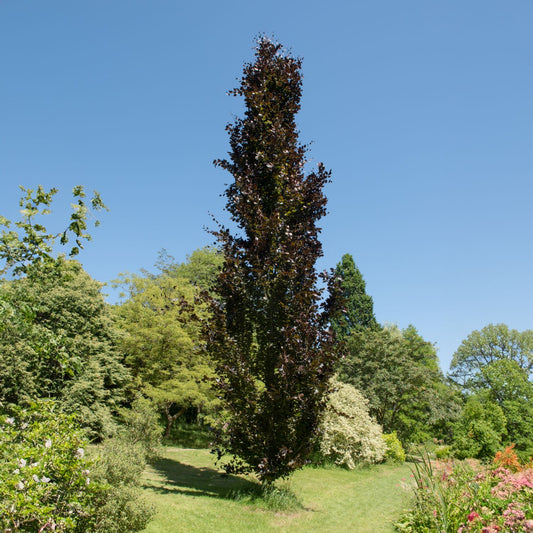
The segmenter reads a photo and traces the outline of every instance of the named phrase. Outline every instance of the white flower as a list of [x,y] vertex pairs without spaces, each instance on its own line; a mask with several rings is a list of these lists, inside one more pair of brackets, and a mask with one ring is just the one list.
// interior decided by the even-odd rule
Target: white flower
[[38,466],[39,463],[37,462],[32,463],[30,465],[31,467],[35,467]]
[[39,483],[39,481],[40,481],[38,476],[35,474],[32,475],[33,480],[37,483]]
[[21,481],[19,481],[15,486],[17,490],[23,490],[24,488],[24,483]]
[[18,468],[14,470],[13,473],[14,474],[18,475],[19,473],[20,475],[20,471]]
[[21,425],[21,429],[24,430],[27,428],[29,424],[28,423],[24,423]]
[[88,476],[90,472],[88,469],[86,469],[82,471],[82,473],[84,476]]
[[90,478],[86,478],[86,485],[89,485],[90,483]]
[[22,459],[19,460],[18,465],[21,468],[25,467],[27,463],[26,464],[26,460],[22,458]]
[[10,425],[14,425],[14,418],[10,417],[8,418],[7,418],[5,422]]
[[41,482],[46,483],[48,483],[50,480],[50,478],[48,478],[45,476],[44,475],[41,479]]
[[44,444],[45,448],[50,448],[52,445],[52,441],[49,439],[47,439]]
[[84,449],[82,448],[78,448],[75,453],[76,457],[81,458],[85,457],[84,456]]

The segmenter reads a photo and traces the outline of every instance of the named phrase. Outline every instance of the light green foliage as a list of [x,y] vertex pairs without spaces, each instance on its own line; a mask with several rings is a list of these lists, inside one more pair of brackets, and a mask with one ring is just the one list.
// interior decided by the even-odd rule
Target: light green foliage
[[114,346],[115,332],[101,290],[101,284],[92,279],[76,261],[58,258],[52,268],[28,266],[27,276],[0,284],[0,312],[5,320],[0,328],[0,350],[3,356],[0,365],[0,402],[17,404],[24,400],[35,398],[54,398],[61,402],[67,411],[78,413],[82,425],[91,428],[91,438],[100,438],[113,431],[113,417],[122,399],[122,390],[129,377]]
[[421,337],[412,325],[402,331],[393,327],[375,331],[367,329],[353,332],[347,340],[347,351],[346,356],[339,365],[339,379],[355,386],[369,401],[370,413],[384,429],[388,433],[396,431],[402,442],[422,442],[433,436],[441,437],[441,433],[447,431],[450,423],[458,414],[458,401],[446,385],[439,369],[435,348]]
[[503,438],[507,441],[517,443],[517,449],[523,451],[532,447],[533,423],[533,385],[531,378],[533,367],[533,329],[520,332],[510,328],[504,324],[490,324],[481,330],[472,332],[462,343],[454,355],[450,369],[450,377],[461,386],[467,395],[475,395],[492,405],[498,405],[507,420]]
[[[58,192],[55,188],[46,191],[41,185],[35,190],[20,187],[24,194],[20,200],[22,219],[14,223],[0,215],[0,225],[5,227],[0,236],[0,259],[4,264],[0,274],[5,274],[11,270],[13,275],[26,274],[30,266],[34,268],[55,262],[52,247],[58,238],[62,245],[67,245],[70,237],[74,237],[76,245],[70,249],[69,256],[74,256],[78,254],[84,240],[91,240],[91,235],[87,231],[87,218],[93,216],[93,212],[107,208],[96,190],[88,206],[85,200],[86,195],[83,187],[78,185],[71,192],[76,203],[71,204],[72,210],[69,222],[66,228],[57,233],[50,233],[40,221],[40,217],[50,214],[54,195]],[[95,218],[95,226],[100,223]]]
[[499,405],[480,395],[468,397],[460,416],[454,427],[453,454],[459,458],[479,458],[484,459],[492,457],[501,446],[506,432],[506,416]]
[[9,416],[0,416],[0,522],[3,531],[35,532],[56,529],[61,531],[80,532],[91,531],[91,516],[93,512],[93,504],[102,489],[101,485],[93,480],[93,463],[86,458],[85,450],[86,444],[82,432],[72,416],[65,415],[51,402],[42,402],[27,409],[14,409]]
[[217,247],[208,246],[203,248],[195,250],[183,263],[176,263],[172,257],[167,254],[164,250],[160,252],[159,260],[156,264],[162,274],[168,275],[174,278],[181,278],[186,279],[196,287],[202,290],[211,291],[223,264],[223,256]]
[[436,448],[434,454],[435,452],[435,457],[438,459],[448,459],[452,457],[452,447],[449,445],[441,445]]
[[[210,379],[214,378],[213,367],[202,349],[201,335],[203,323],[207,316],[206,305],[201,301],[199,288],[189,278],[196,278],[204,290],[210,285],[205,273],[214,274],[220,261],[215,249],[204,249],[194,253],[185,266],[172,264],[165,257],[160,263],[161,275],[134,275],[124,280],[128,287],[129,297],[125,302],[115,308],[115,316],[122,333],[119,341],[122,352],[126,354],[126,363],[133,374],[135,387],[149,397],[164,412],[167,419],[166,437],[170,434],[172,423],[189,408],[194,407],[200,413],[208,413],[216,407],[217,401],[211,389]],[[194,265],[200,265],[197,273]]]
[[105,488],[97,502],[97,507],[94,514],[95,529],[104,533],[128,533],[140,530],[144,528],[153,514],[153,509],[144,499],[139,487],[141,475],[145,467],[145,451],[141,443],[132,445],[117,437],[105,441],[99,448],[95,460],[94,475]]
[[367,402],[360,392],[352,386],[333,379],[331,383],[333,390],[329,396],[327,405],[321,424],[321,432],[320,451],[324,457],[350,469],[361,463],[373,463],[381,461],[385,455],[386,445],[382,437],[382,429],[369,415]]
[[119,433],[122,440],[132,445],[141,444],[145,452],[146,460],[150,461],[158,457],[160,453],[160,444],[162,433],[159,423],[159,419],[158,414],[154,408],[153,403],[139,395],[132,403],[131,407],[122,411],[122,424]]
[[350,254],[345,254],[335,270],[335,277],[341,280],[341,293],[344,300],[344,312],[332,322],[332,327],[336,334],[338,340],[344,340],[354,331],[367,329],[374,330],[380,329],[374,314],[372,297],[366,294],[366,285],[361,273]]
[[393,432],[389,434],[383,434],[383,439],[386,445],[385,458],[386,460],[394,462],[401,463],[405,462],[406,458],[405,451],[402,444],[399,439],[396,432]]
[[140,487],[142,473],[146,466],[147,461],[155,460],[159,455],[159,445],[161,433],[156,413],[148,401],[139,397],[132,404],[131,409],[124,411],[124,422],[117,435],[107,440],[97,448],[95,461],[94,476],[106,488],[97,502],[94,520],[96,531],[104,533],[129,533],[144,529],[153,514],[153,507],[146,502]]
[[504,324],[490,324],[479,331],[473,331],[461,344],[454,355],[450,368],[450,376],[467,390],[486,388],[494,388],[494,373],[487,373],[486,368],[501,361],[514,361],[523,372],[525,377],[529,378],[533,369],[533,330],[528,330],[521,332],[510,328]]

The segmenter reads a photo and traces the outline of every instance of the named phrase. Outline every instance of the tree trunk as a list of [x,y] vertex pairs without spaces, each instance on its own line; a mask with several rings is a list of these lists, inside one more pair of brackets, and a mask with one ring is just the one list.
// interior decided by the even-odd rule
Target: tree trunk
[[181,408],[178,412],[173,415],[170,414],[170,409],[171,405],[165,405],[165,411],[167,418],[167,422],[166,429],[164,434],[164,438],[169,438],[170,434],[173,424],[177,418],[178,418],[186,411],[186,407]]

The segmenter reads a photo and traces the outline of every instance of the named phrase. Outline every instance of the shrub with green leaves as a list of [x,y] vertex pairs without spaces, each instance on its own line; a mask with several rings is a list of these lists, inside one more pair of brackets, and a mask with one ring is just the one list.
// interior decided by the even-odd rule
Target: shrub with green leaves
[[130,533],[142,530],[154,512],[142,499],[139,483],[147,458],[155,456],[160,431],[156,432],[157,416],[143,400],[136,400],[126,418],[125,424],[118,436],[108,440],[87,455],[84,433],[74,416],[63,413],[58,404],[51,401],[40,401],[27,408],[13,408],[9,415],[0,415],[0,526],[3,531],[36,533],[51,530],[75,533]]
[[370,416],[368,410],[368,402],[358,390],[352,386],[333,379],[331,383],[333,390],[329,397],[327,407],[321,424],[322,438],[320,444],[320,451],[323,457],[350,469],[361,463],[374,463],[382,460],[386,451],[386,444],[382,437],[382,428]]
[[10,415],[0,415],[0,524],[3,531],[32,532],[50,530],[78,532],[90,531],[94,498],[102,492],[102,486],[93,480],[91,461],[87,459],[85,452],[86,443],[81,430],[72,416],[63,414],[53,402],[34,403],[27,409],[16,408]]
[[123,411],[123,424],[117,435],[105,441],[97,448],[94,471],[94,475],[105,488],[96,502],[96,507],[94,519],[95,527],[94,531],[109,533],[128,533],[143,530],[155,511],[144,499],[140,487],[141,476],[147,462],[158,457],[161,432],[157,414],[152,403],[139,396],[132,404],[131,409]]
[[398,438],[397,434],[395,431],[389,434],[383,434],[383,439],[386,445],[385,458],[388,461],[400,463],[405,462],[406,458],[406,454],[401,442]]
[[502,444],[506,429],[506,419],[502,409],[499,405],[480,396],[471,396],[467,400],[460,416],[454,427],[453,455],[460,459],[470,458],[487,459],[493,457]]

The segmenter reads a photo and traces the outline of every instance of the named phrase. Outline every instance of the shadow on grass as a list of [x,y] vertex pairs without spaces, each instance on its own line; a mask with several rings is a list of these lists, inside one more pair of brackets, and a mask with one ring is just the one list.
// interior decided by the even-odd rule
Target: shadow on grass
[[163,478],[163,485],[159,481],[145,481],[144,485],[151,490],[162,493],[177,493],[185,495],[210,497],[228,499],[234,499],[236,493],[256,493],[260,487],[259,483],[247,480],[237,476],[223,474],[213,468],[192,466],[167,458],[162,458],[153,465],[153,469]]

